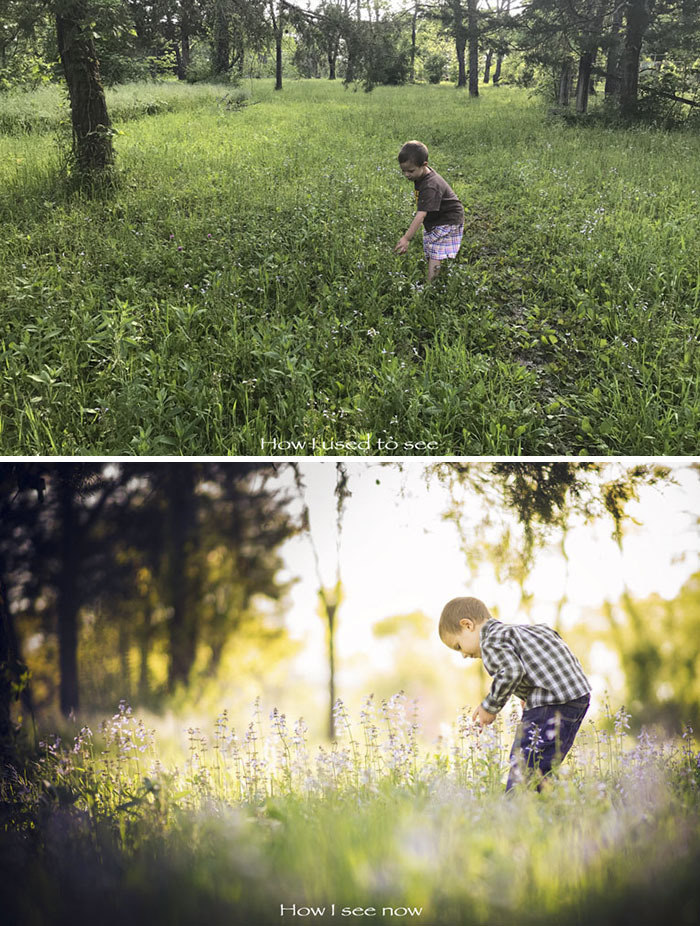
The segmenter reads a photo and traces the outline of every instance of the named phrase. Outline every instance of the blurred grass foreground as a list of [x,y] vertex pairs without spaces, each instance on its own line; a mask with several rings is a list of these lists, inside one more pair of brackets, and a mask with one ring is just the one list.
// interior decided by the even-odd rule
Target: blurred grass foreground
[[166,758],[152,731],[124,704],[94,732],[84,726],[70,743],[51,736],[41,743],[40,753],[1,779],[0,890],[4,923],[257,924],[301,922],[418,922],[425,926],[456,924],[605,924],[700,921],[698,796],[700,792],[700,755],[690,727],[673,742],[645,729],[632,738],[625,711],[585,723],[570,757],[544,793],[523,789],[507,796],[502,792],[516,713],[481,731],[465,708],[446,735],[430,746],[421,743],[417,705],[399,694],[378,704],[368,697],[357,721],[336,703],[337,742],[311,747],[303,719],[292,725],[276,710],[264,721],[258,705],[248,728],[237,733],[223,712],[208,733],[189,727],[178,763]]

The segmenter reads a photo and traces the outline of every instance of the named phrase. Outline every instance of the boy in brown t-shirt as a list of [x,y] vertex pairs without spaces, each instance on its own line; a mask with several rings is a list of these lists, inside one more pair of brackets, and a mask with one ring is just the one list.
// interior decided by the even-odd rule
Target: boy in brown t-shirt
[[413,221],[394,249],[398,253],[405,253],[411,240],[420,226],[424,225],[423,245],[428,265],[428,282],[432,280],[439,274],[442,259],[456,257],[461,243],[464,220],[464,207],[447,182],[428,165],[428,149],[423,143],[413,140],[403,145],[398,156],[399,164],[405,178],[414,182],[417,210]]

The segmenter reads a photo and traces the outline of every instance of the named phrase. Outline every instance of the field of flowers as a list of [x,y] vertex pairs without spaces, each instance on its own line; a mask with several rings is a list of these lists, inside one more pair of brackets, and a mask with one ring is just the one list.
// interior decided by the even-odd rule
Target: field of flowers
[[[34,454],[470,454],[695,454],[700,421],[700,352],[698,348],[700,137],[690,131],[666,132],[648,125],[627,129],[593,121],[571,125],[548,117],[540,101],[515,88],[487,88],[476,102],[448,86],[380,87],[368,95],[325,81],[297,81],[275,95],[268,80],[240,88],[119,89],[110,95],[117,131],[118,184],[110,193],[91,199],[68,190],[61,173],[67,140],[48,129],[62,121],[55,97],[5,99],[0,118],[0,452]],[[402,258],[391,251],[413,216],[413,196],[395,161],[399,146],[414,136],[427,142],[432,163],[466,203],[465,238],[456,266],[429,289],[418,239]]]
[[257,923],[418,921],[425,926],[533,924],[582,924],[697,923],[700,904],[697,870],[700,859],[700,753],[688,728],[672,742],[644,729],[631,738],[625,711],[585,723],[572,753],[558,775],[542,793],[527,787],[505,796],[503,782],[516,713],[484,730],[473,724],[466,709],[437,743],[421,742],[418,707],[399,694],[378,705],[369,697],[355,722],[340,702],[336,706],[337,741],[312,748],[303,719],[291,724],[276,710],[264,721],[258,706],[248,727],[236,732],[223,711],[210,731],[186,729],[181,758],[165,757],[152,732],[125,704],[94,733],[86,726],[65,743],[52,736],[41,743],[40,755],[3,787],[0,881],[4,905],[14,923]]

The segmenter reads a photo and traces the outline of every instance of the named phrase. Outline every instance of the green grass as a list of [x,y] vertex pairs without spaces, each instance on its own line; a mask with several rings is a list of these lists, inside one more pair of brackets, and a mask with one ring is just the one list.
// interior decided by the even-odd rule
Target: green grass
[[[464,711],[445,740],[423,744],[412,713],[399,694],[375,709],[368,700],[360,725],[341,711],[338,742],[313,751],[302,726],[289,727],[279,714],[268,724],[258,717],[236,736],[223,713],[210,731],[184,730],[178,759],[168,761],[158,740],[122,706],[97,737],[84,729],[60,747],[49,743],[21,775],[0,780],[0,888],[11,922],[65,924],[93,923],[261,924],[297,922],[300,918],[322,923],[415,920],[428,926],[503,926],[514,921],[540,926],[566,926],[675,923],[694,924],[700,911],[697,870],[700,853],[698,798],[700,753],[690,735],[669,742],[643,731],[635,741],[626,737],[624,713],[613,724],[587,722],[559,775],[541,795],[530,789],[502,792],[513,725],[499,717],[495,727],[480,731]],[[325,912],[294,914],[293,907]]]
[[[191,106],[117,124],[118,189],[93,201],[67,193],[58,178],[59,152],[52,134],[0,136],[0,326],[3,380],[0,389],[0,452],[34,454],[253,454],[345,452],[347,441],[366,442],[349,452],[463,454],[695,454],[700,421],[700,354],[698,350],[700,137],[687,132],[566,125],[549,119],[522,91],[489,88],[477,102],[449,87],[379,88],[367,96],[328,82],[299,81],[275,95],[267,81],[248,85],[254,105],[234,111],[216,100],[227,88],[177,88]],[[395,158],[400,143],[414,136],[428,143],[433,166],[449,180],[466,205],[465,237],[459,259],[433,288],[421,288],[425,271],[419,239],[402,259],[391,251],[412,217],[412,188],[400,177]]]

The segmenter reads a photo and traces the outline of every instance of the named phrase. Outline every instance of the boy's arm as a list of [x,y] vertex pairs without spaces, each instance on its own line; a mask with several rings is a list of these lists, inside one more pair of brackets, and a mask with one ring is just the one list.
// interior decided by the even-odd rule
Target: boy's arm
[[502,639],[490,643],[488,657],[490,662],[494,663],[499,666],[494,675],[490,690],[479,706],[486,712],[495,716],[503,707],[524,676],[525,669],[512,643],[506,639]]
[[411,224],[406,232],[395,247],[393,252],[405,253],[411,240],[423,222],[427,214],[427,211],[418,211],[415,216]]

